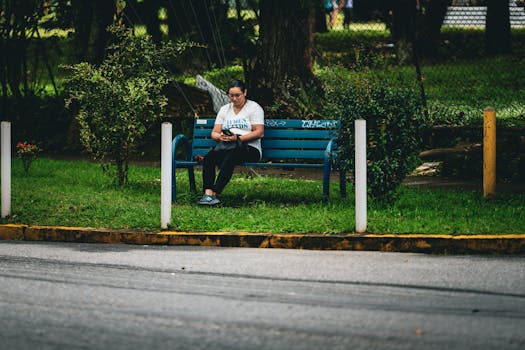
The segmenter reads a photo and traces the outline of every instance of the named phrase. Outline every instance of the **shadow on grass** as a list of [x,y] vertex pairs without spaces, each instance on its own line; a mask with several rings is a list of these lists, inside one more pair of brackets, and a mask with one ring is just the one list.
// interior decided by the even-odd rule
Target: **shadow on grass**
[[[233,178],[224,190],[222,194],[218,196],[221,201],[220,207],[238,208],[259,206],[263,205],[274,206],[322,205],[322,182],[320,181],[274,178],[270,177],[254,178],[248,178],[239,176]],[[190,193],[187,178],[177,182],[177,198],[175,203],[190,205],[195,204],[202,195],[200,184],[201,184],[199,175],[196,180],[197,186],[197,192]],[[338,184],[333,183],[330,187],[330,195],[327,204],[338,204],[346,199],[341,197]]]
[[[265,192],[256,192],[248,195],[244,194],[236,194],[226,193],[219,196],[221,202],[218,206],[225,208],[237,208],[262,206],[277,207],[291,207],[303,205],[306,206],[322,206],[322,194],[294,193],[290,192],[277,194]],[[200,193],[178,193],[177,198],[174,204],[192,205],[196,205],[201,195]],[[335,192],[327,201],[326,205],[340,205],[342,201],[347,201],[347,198],[341,198],[339,194]]]

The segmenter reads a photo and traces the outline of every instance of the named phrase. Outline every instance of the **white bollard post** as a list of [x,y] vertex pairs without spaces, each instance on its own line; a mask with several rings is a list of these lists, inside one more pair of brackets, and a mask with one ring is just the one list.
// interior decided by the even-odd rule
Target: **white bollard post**
[[1,217],[4,218],[11,214],[11,122],[2,121],[0,126],[1,132],[1,147],[0,145],[1,151],[1,200]]
[[367,223],[367,172],[366,127],[366,120],[360,119],[355,121],[355,202],[356,224],[356,233],[362,233],[366,231]]
[[161,144],[161,228],[166,230],[171,222],[171,213],[172,185],[171,181],[172,165],[172,124],[167,122],[162,123]]

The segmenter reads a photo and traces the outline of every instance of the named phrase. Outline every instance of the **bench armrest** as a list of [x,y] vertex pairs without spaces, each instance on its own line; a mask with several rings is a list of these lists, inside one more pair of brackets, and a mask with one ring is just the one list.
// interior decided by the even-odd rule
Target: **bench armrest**
[[334,156],[334,153],[337,148],[337,138],[332,138],[327,145],[326,149],[325,150],[326,157],[331,158]]
[[191,161],[192,159],[192,149],[190,146],[188,138],[184,135],[183,134],[179,134],[173,139],[172,146],[172,160],[175,161],[176,159],[176,152],[178,147],[180,143],[183,143],[186,151],[186,161]]
[[340,161],[338,151],[337,138],[332,138],[329,142],[325,150],[325,162],[329,162],[330,163],[336,168],[338,168],[340,164],[339,165]]

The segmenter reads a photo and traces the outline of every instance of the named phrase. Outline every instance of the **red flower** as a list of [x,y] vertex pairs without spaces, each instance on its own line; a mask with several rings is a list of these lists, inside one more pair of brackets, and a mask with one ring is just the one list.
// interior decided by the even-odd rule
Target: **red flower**
[[40,150],[37,145],[19,141],[16,145],[17,151],[17,155],[22,161],[25,173],[27,174],[30,166],[33,160],[37,158],[37,155]]

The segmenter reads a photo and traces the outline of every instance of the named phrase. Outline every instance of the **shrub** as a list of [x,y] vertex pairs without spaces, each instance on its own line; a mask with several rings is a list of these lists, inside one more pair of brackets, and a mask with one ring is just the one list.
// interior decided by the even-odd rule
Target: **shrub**
[[13,123],[13,139],[24,140],[35,142],[44,149],[48,153],[70,151],[79,151],[79,147],[76,143],[69,139],[71,132],[72,117],[70,112],[64,108],[64,95],[60,94],[57,96],[29,94],[25,96],[8,96],[2,101],[0,110],[4,111],[4,116]]
[[327,109],[325,114],[342,121],[342,128],[339,140],[340,156],[346,168],[352,173],[354,166],[354,119],[365,119],[367,123],[367,155],[368,163],[367,172],[369,193],[375,197],[389,197],[414,166],[422,143],[421,137],[423,129],[427,126],[422,111],[422,103],[416,88],[401,87],[389,81],[386,77],[349,75],[344,76],[335,74],[326,86],[327,102]]
[[67,106],[78,103],[77,120],[79,124],[81,141],[86,150],[103,163],[103,169],[110,170],[112,161],[117,168],[117,180],[119,185],[126,185],[128,177],[128,167],[130,156],[137,152],[138,142],[152,123],[162,116],[164,108],[167,102],[161,91],[163,87],[168,81],[168,72],[163,65],[171,58],[178,55],[189,45],[180,43],[158,49],[149,36],[134,36],[132,31],[119,26],[113,26],[108,29],[114,35],[114,44],[108,47],[108,56],[98,68],[86,62],[69,67],[72,73],[67,82],[69,94]]

